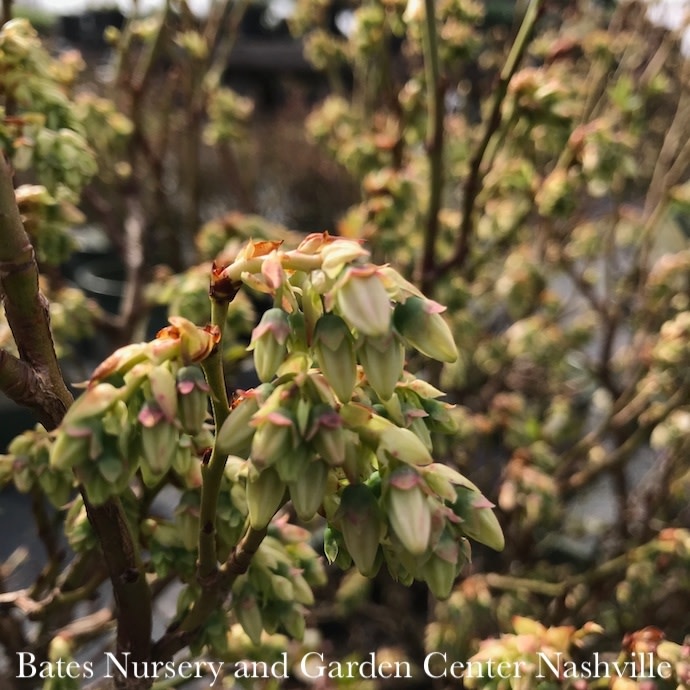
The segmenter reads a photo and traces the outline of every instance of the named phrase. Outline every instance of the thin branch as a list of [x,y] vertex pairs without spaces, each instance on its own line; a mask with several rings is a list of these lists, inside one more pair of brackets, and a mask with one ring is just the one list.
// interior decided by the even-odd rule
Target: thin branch
[[[30,385],[24,400],[30,400],[30,406],[37,412],[42,423],[49,429],[56,427],[72,401],[72,397],[63,380],[54,348],[50,326],[47,300],[40,294],[38,287],[38,271],[33,248],[23,226],[16,203],[11,169],[4,156],[0,156],[0,286],[4,294],[3,301],[7,319],[13,334],[21,360],[33,370],[34,374],[30,375],[16,361],[5,354],[0,362],[0,378],[4,380],[4,387],[17,398],[21,386]],[[18,376],[12,384],[7,378],[13,375]]]
[[439,229],[439,213],[441,205],[443,188],[443,154],[445,106],[444,99],[444,90],[440,73],[435,7],[435,0],[425,0],[424,59],[427,95],[427,113],[428,127],[426,144],[430,170],[429,183],[429,194],[423,252],[421,259],[420,272],[421,289],[426,295],[431,295],[434,278],[434,268],[436,257],[436,245]]
[[[39,293],[38,271],[33,248],[22,224],[17,206],[10,168],[4,157],[0,157],[0,284],[4,292],[4,307],[21,359],[34,370],[37,380],[35,408],[47,429],[58,427],[73,399],[62,378],[50,331],[47,300]],[[101,545],[118,607],[118,653],[130,651],[134,660],[146,660],[149,654],[151,639],[151,596],[133,536],[119,499],[111,499],[101,506],[93,506],[82,488],[88,516]],[[18,368],[16,362],[5,357],[5,361]]]
[[250,527],[232,553],[229,559],[218,571],[217,575],[212,584],[204,589],[192,608],[182,621],[170,627],[166,633],[153,646],[152,659],[160,661],[166,661],[190,643],[199,627],[203,624],[218,603],[230,589],[238,576],[246,572],[251,560],[256,553],[267,533],[267,529],[256,530]]
[[437,267],[435,273],[435,279],[452,268],[461,269],[468,257],[470,248],[470,240],[474,230],[474,214],[477,197],[479,193],[481,180],[487,171],[483,169],[484,157],[490,142],[500,126],[502,118],[501,114],[503,103],[507,94],[509,83],[517,70],[527,49],[531,35],[539,15],[543,0],[530,0],[521,25],[499,77],[494,93],[494,97],[484,131],[476,150],[470,161],[470,170],[465,182],[463,190],[462,218],[453,255],[448,260]]

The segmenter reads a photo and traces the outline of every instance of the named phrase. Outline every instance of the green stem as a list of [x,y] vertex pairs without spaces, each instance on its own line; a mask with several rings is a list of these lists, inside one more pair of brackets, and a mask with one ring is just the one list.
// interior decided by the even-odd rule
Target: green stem
[[[202,586],[217,573],[216,525],[215,527],[218,496],[227,458],[227,456],[219,452],[217,445],[214,445],[209,461],[202,468],[202,481],[200,515],[199,554],[197,569],[197,577]],[[212,300],[212,323],[220,329],[221,337],[215,352],[203,362],[202,366],[210,388],[215,427],[218,431],[229,414],[230,410],[222,361],[222,352],[223,334],[229,304],[225,301]]]

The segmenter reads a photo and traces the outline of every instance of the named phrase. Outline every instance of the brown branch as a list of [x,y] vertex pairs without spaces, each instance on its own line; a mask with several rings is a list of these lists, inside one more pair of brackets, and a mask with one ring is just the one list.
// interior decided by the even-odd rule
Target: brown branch
[[[72,401],[72,397],[63,380],[54,348],[49,322],[48,303],[38,290],[38,271],[33,248],[23,226],[16,203],[11,170],[3,155],[0,159],[0,285],[4,294],[3,301],[7,319],[13,334],[21,360],[33,370],[33,377],[6,355],[2,359],[3,379],[10,395],[23,398],[19,392],[22,386],[30,384],[31,406],[37,413],[41,422],[49,429],[56,427]],[[8,377],[12,374],[22,375],[14,383],[8,382]]]
[[[39,292],[37,267],[33,248],[23,227],[16,203],[10,168],[3,156],[0,160],[0,284],[4,292],[4,307],[21,359],[34,371],[37,381],[35,406],[46,428],[52,429],[58,426],[72,401],[72,397],[63,380],[53,345],[49,322],[47,302]],[[88,515],[101,545],[118,607],[118,653],[130,651],[134,660],[147,660],[149,654],[151,639],[151,597],[135,542],[119,499],[111,499],[102,506],[93,506],[82,489]],[[17,362],[4,356],[4,361],[18,371]],[[5,367],[2,374],[6,378],[11,370]]]
[[[150,591],[130,527],[119,499],[111,499],[102,506],[93,506],[83,491],[87,514],[100,542],[112,585],[117,607],[117,655],[129,652],[131,661],[148,661],[151,647],[152,609]],[[137,684],[130,684],[125,687],[137,688]]]
[[0,19],[0,23],[4,25],[6,23],[12,19],[12,14],[13,0],[2,0],[2,16]]
[[442,201],[443,185],[443,156],[445,107],[444,98],[444,86],[441,80],[438,47],[435,7],[434,0],[425,0],[424,59],[426,76],[428,132],[426,144],[430,170],[429,185],[429,195],[423,251],[420,268],[420,287],[425,294],[431,296],[434,282],[434,270],[436,258],[436,244],[439,231],[439,213]]

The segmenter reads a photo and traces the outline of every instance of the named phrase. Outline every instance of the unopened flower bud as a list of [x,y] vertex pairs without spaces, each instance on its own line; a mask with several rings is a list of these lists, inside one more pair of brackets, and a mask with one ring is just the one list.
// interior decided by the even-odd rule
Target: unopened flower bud
[[178,415],[184,431],[191,435],[195,435],[201,430],[208,415],[208,395],[209,387],[201,370],[195,366],[181,368],[177,373]]
[[317,322],[314,335],[313,347],[318,364],[326,378],[341,402],[346,402],[350,400],[356,381],[356,360],[352,335],[345,321],[340,317],[332,313],[323,315]]
[[63,426],[76,424],[90,418],[100,417],[115,404],[120,397],[120,390],[109,383],[99,383],[90,387],[78,398],[75,401],[66,413],[62,421]]
[[171,466],[177,452],[179,433],[177,429],[165,419],[165,416],[158,403],[149,400],[142,408],[138,416],[138,420],[142,426],[141,432],[143,460],[152,476],[161,476],[166,473]]
[[422,571],[423,577],[435,597],[442,600],[447,599],[451,594],[458,570],[458,562],[460,558],[460,551],[456,542],[451,538],[447,536],[442,538],[439,544],[424,565]]
[[176,511],[176,529],[184,546],[187,550],[192,551],[197,547],[199,536],[199,507],[194,505],[186,504],[188,505],[180,505]]
[[243,629],[254,645],[260,645],[263,627],[261,612],[254,595],[248,594],[241,597],[236,603],[234,608],[237,619]]
[[328,475],[328,467],[323,461],[317,460],[309,463],[306,471],[295,481],[288,484],[291,500],[299,519],[306,522],[312,519],[321,505],[325,493]]
[[347,269],[344,278],[335,288],[337,306],[346,321],[361,334],[367,336],[383,336],[390,332],[391,324],[391,312],[390,299],[383,283],[374,266],[365,267],[351,267]]
[[294,607],[290,607],[281,617],[281,622],[287,633],[294,639],[299,641],[303,640],[306,626],[304,615],[300,610]]
[[313,422],[307,438],[312,442],[315,449],[329,466],[340,466],[345,462],[346,450],[346,438],[342,419],[336,410],[328,407],[315,409]]
[[427,497],[422,489],[423,480],[418,473],[409,467],[401,467],[393,472],[389,479],[388,506],[388,516],[392,529],[406,550],[414,556],[419,556],[425,553],[429,545],[431,534],[431,508]]
[[252,342],[248,349],[253,350],[254,354],[254,364],[259,379],[263,382],[268,382],[273,379],[278,369],[287,356],[287,342],[290,331],[288,316],[281,308],[271,308],[264,313],[259,324],[252,332]]
[[407,464],[423,466],[432,463],[433,459],[424,443],[414,432],[409,429],[402,428],[391,424],[383,430],[379,439],[378,452],[387,454]]
[[371,490],[363,484],[357,484],[346,487],[342,494],[341,503],[338,515],[345,545],[356,566],[361,573],[368,577],[375,575],[379,565],[377,559],[383,528],[379,506]]
[[269,384],[263,384],[257,388],[247,391],[239,395],[232,411],[221,427],[217,435],[216,440],[218,451],[226,455],[234,455],[243,457],[250,450],[252,441],[256,428],[250,424],[251,419],[273,389]]
[[260,469],[271,466],[277,462],[280,457],[295,449],[296,441],[294,422],[288,410],[280,409],[268,414],[266,418],[261,422],[254,435],[251,446],[251,459],[255,466]]
[[287,577],[274,573],[269,576],[271,586],[273,596],[281,601],[290,602],[294,601],[294,588],[291,581]]
[[378,337],[365,337],[359,346],[358,355],[368,381],[382,400],[390,399],[397,383],[402,375],[404,366],[404,347],[394,333]]
[[250,523],[254,529],[262,529],[268,525],[283,501],[286,487],[284,482],[279,477],[276,471],[270,467],[260,472],[256,478],[247,482],[247,501]]
[[48,651],[48,657],[51,662],[56,663],[65,663],[71,659],[73,655],[73,641],[66,635],[59,634],[51,640]]
[[57,431],[57,437],[50,450],[50,465],[59,470],[68,470],[88,459],[92,433],[92,430],[85,426],[81,427],[73,426],[64,426]]
[[[172,316],[168,319],[171,325],[161,330],[157,335],[157,340],[164,341],[168,339],[179,342],[179,351],[183,361],[187,364],[201,361],[211,354],[220,340],[220,331],[216,325],[199,327],[190,321],[180,316]],[[161,351],[165,351],[164,343]]]
[[436,360],[444,362],[456,362],[458,355],[457,348],[448,324],[440,315],[446,308],[433,301],[416,297],[409,297],[404,303],[396,305],[394,316],[394,324],[397,331],[407,343],[423,354]]
[[497,551],[502,551],[505,546],[505,539],[499,522],[493,510],[494,505],[479,493],[473,502],[473,519],[467,520],[462,526],[463,532],[469,537]]

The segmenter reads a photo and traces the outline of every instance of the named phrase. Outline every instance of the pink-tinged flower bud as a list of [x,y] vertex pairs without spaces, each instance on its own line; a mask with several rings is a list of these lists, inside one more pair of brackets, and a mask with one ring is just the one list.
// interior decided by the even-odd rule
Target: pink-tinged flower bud
[[388,518],[394,532],[406,550],[413,556],[420,556],[426,552],[430,542],[432,510],[428,499],[422,488],[424,482],[418,473],[409,467],[401,467],[393,472],[389,478],[388,499]]
[[177,417],[177,399],[175,378],[171,371],[164,365],[160,365],[148,371],[148,377],[152,398],[156,402],[163,413],[167,421],[171,422]]
[[326,314],[317,321],[314,335],[313,348],[318,365],[341,402],[346,402],[350,400],[356,381],[357,371],[353,337],[344,320],[335,314]]
[[242,628],[254,645],[260,645],[263,629],[263,623],[260,609],[257,603],[256,598],[253,594],[245,594],[238,599],[234,607],[236,617]]
[[321,251],[322,259],[322,263],[321,268],[328,277],[333,278],[337,277],[345,265],[350,264],[358,259],[367,258],[370,253],[358,243],[352,240],[339,238],[324,246]]
[[221,335],[218,327],[214,325],[199,327],[183,317],[177,316],[172,316],[168,319],[171,325],[159,331],[156,337],[161,341],[170,340],[179,342],[179,351],[184,363],[188,364],[201,361],[211,354],[220,340]]
[[239,393],[237,397],[232,411],[221,427],[216,438],[217,450],[224,455],[233,455],[244,457],[249,452],[256,429],[250,422],[255,414],[271,393],[272,387],[267,384],[263,384],[255,389]]
[[322,232],[316,232],[308,234],[300,243],[297,248],[296,252],[307,254],[320,254],[324,247],[334,242],[338,239],[336,236],[332,236],[326,231]]
[[147,358],[148,343],[135,343],[120,348],[113,353],[97,366],[92,375],[90,381],[91,385],[99,381],[103,381],[115,373],[124,374],[137,364],[143,361]]
[[321,505],[326,489],[328,474],[328,467],[323,461],[317,460],[308,464],[305,472],[295,481],[288,483],[291,501],[300,520],[306,522],[312,519]]
[[85,426],[63,426],[57,432],[56,440],[51,447],[49,459],[51,467],[60,470],[69,470],[89,459],[89,450],[91,445],[93,430]]
[[433,359],[444,362],[456,362],[458,355],[457,348],[448,324],[440,315],[446,308],[431,300],[411,296],[402,304],[396,305],[394,316],[394,325],[397,331],[408,344],[423,354]]
[[208,415],[208,395],[209,387],[200,368],[193,366],[181,368],[177,374],[177,384],[178,416],[184,431],[191,435],[195,435],[201,430]]
[[264,313],[259,324],[252,332],[252,342],[248,349],[254,351],[254,364],[259,379],[263,382],[268,382],[273,379],[278,369],[287,356],[287,340],[290,333],[290,328],[287,314],[281,308],[271,308]]
[[286,486],[273,468],[267,468],[259,473],[256,478],[247,482],[247,501],[250,524],[255,529],[262,529],[267,526],[282,503],[285,494]]
[[359,360],[363,367],[368,382],[382,400],[389,400],[393,394],[395,387],[403,372],[404,366],[404,347],[394,333],[389,333],[388,335],[379,337],[365,337],[360,344],[357,352]]
[[339,310],[346,322],[364,336],[383,336],[390,332],[392,315],[390,299],[375,266],[366,267],[351,267],[346,269],[343,279],[339,279],[334,289],[336,302]]
[[412,430],[391,425],[384,429],[379,438],[378,454],[385,453],[389,456],[401,461],[409,465],[423,466],[432,463],[433,459],[424,443]]
[[505,546],[505,538],[499,523],[493,511],[494,505],[479,492],[459,486],[457,490],[457,501],[452,507],[454,513],[463,519],[461,526],[463,533],[470,538],[484,544],[497,551],[502,551]]
[[94,386],[88,388],[72,405],[66,413],[62,421],[63,426],[73,425],[88,419],[102,416],[105,412],[111,408],[120,397],[121,390],[108,383],[99,383]]
[[337,411],[331,408],[321,406],[314,409],[313,421],[307,436],[307,440],[311,441],[314,448],[327,464],[331,466],[339,466],[344,463],[346,451],[346,440],[343,428],[343,421]]
[[152,481],[154,476],[162,477],[170,468],[178,448],[179,431],[167,421],[164,413],[156,401],[148,401],[142,408],[138,416],[138,420],[142,427],[141,432],[143,461],[150,473]]
[[377,557],[384,528],[380,510],[374,494],[368,487],[362,484],[347,486],[342,494],[341,503],[337,516],[339,521],[345,545],[357,569],[365,576],[370,577],[376,574],[380,565],[380,561]]
[[451,537],[444,535],[422,569],[423,578],[428,585],[432,593],[437,599],[444,600],[448,598],[452,592],[454,583],[458,573],[458,566],[461,556],[458,545]]
[[251,458],[253,463],[259,470],[273,465],[283,456],[293,451],[297,444],[296,431],[293,418],[288,410],[280,408],[268,414],[258,427],[252,440],[251,449]]

